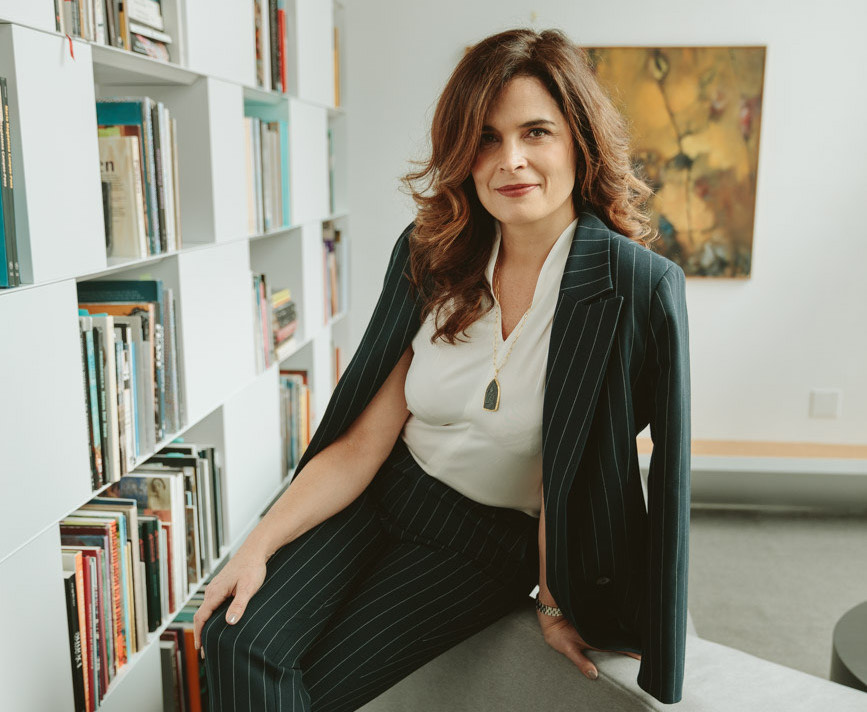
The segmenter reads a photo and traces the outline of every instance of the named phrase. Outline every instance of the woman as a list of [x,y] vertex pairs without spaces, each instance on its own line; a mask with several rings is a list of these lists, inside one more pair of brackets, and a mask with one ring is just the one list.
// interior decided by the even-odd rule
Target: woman
[[[475,45],[461,60],[439,99],[432,127],[432,155],[420,171],[406,176],[419,211],[394,246],[383,289],[360,346],[339,383],[288,488],[209,586],[195,620],[196,642],[202,646],[213,709],[355,710],[432,658],[519,606],[538,583],[537,615],[545,640],[593,680],[598,672],[584,650],[617,651],[640,660],[637,684],[663,702],[680,701],[683,674],[689,513],[689,363],[684,274],[678,266],[645,247],[650,222],[639,208],[651,191],[631,170],[623,121],[594,79],[582,52],[560,32],[519,29],[496,34]],[[634,438],[649,422],[654,445],[645,496]]]

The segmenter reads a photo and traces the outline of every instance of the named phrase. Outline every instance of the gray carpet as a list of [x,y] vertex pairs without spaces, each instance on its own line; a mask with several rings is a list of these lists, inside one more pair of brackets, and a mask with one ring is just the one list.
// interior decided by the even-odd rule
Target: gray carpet
[[690,535],[689,606],[699,636],[826,679],[829,672],[833,628],[838,618],[850,608],[867,599],[867,516],[846,515],[788,510],[758,510],[697,506],[692,507]]

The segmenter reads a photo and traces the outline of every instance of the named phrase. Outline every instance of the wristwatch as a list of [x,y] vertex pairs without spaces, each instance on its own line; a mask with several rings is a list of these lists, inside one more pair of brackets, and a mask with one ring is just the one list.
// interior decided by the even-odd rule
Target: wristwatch
[[554,617],[561,617],[564,615],[560,608],[558,607],[551,606],[541,603],[539,599],[539,592],[536,593],[535,600],[537,610],[546,615]]

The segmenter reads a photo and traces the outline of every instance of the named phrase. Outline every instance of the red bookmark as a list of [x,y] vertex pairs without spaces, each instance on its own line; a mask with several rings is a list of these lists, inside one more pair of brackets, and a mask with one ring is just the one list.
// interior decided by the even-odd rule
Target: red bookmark
[[73,45],[72,39],[69,34],[65,34],[69,42],[69,46],[70,56],[75,60],[74,56]]

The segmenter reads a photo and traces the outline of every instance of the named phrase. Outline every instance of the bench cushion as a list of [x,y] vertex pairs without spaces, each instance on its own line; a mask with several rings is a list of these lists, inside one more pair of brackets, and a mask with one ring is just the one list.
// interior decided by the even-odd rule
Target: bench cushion
[[[586,654],[594,661],[601,675],[594,682],[584,677],[573,663],[544,642],[532,601],[434,659],[364,706],[360,712],[502,712],[534,710],[573,712],[580,709],[595,710],[639,711],[672,709],[640,689],[636,682],[640,661],[621,654],[590,651]],[[866,712],[867,694],[698,637],[690,622],[686,651],[684,693],[680,708],[694,712],[730,712],[734,710],[773,712],[814,712],[819,709],[840,712]]]

